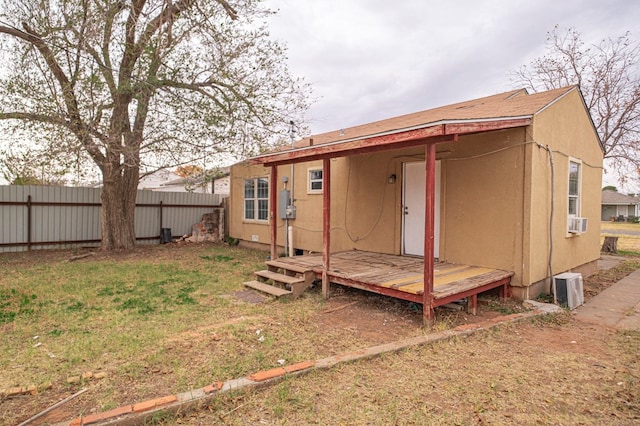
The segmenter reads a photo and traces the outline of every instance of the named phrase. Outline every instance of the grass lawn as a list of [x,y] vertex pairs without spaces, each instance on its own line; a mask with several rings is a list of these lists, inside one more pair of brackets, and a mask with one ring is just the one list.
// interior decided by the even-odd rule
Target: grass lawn
[[[242,376],[279,365],[279,361],[288,364],[322,357],[422,332],[420,311],[410,304],[378,297],[362,306],[373,311],[382,308],[382,312],[364,312],[361,316],[374,318],[388,308],[394,308],[393,319],[397,332],[384,334],[375,331],[367,333],[351,324],[337,327],[327,326],[328,316],[321,314],[326,305],[318,290],[307,292],[295,302],[273,301],[254,303],[243,301],[244,283],[255,271],[263,268],[267,253],[220,245],[172,245],[140,247],[131,253],[98,254],[72,262],[67,261],[74,253],[67,251],[45,251],[0,255],[0,336],[0,389],[23,386],[51,384],[51,388],[38,395],[0,401],[0,424],[13,424],[30,416],[85,386],[92,389],[68,407],[77,415],[88,410],[104,411],[124,404],[183,391]],[[108,374],[105,380],[86,379],[78,383],[68,383],[68,379],[87,372]],[[337,304],[351,302],[337,291],[331,303]]]
[[[160,396],[181,392],[286,364],[321,358],[424,333],[420,306],[381,296],[333,286],[330,300],[326,302],[315,288],[293,302],[268,300],[258,304],[241,285],[263,266],[267,253],[213,244],[143,246],[130,253],[100,253],[69,263],[72,251],[44,251],[0,255],[0,389],[32,385],[48,387],[36,394],[0,399],[0,424],[16,424],[83,388],[89,390],[46,418],[52,423]],[[311,423],[346,424],[465,424],[479,421],[527,423],[525,400],[543,398],[542,403],[552,407],[546,415],[527,418],[533,422],[552,423],[553,413],[569,406],[590,381],[602,386],[588,387],[588,396],[599,404],[581,404],[607,418],[609,412],[624,408],[623,398],[637,401],[623,412],[626,419],[637,409],[639,334],[622,335],[582,325],[579,331],[579,348],[557,340],[558,333],[571,336],[577,328],[566,318],[559,324],[534,323],[483,333],[468,340],[445,342],[313,374],[257,392],[227,394],[191,417],[158,419],[165,424],[307,424]],[[438,312],[436,330],[507,313],[520,305],[482,304],[478,318],[463,313]],[[640,265],[636,259],[629,259],[623,266],[594,281],[607,286]],[[107,378],[71,380],[87,373],[105,373]],[[531,334],[525,347],[519,337],[522,332]],[[615,390],[626,392],[610,400],[605,397]],[[499,411],[498,417],[482,414],[488,408]],[[515,403],[516,417],[505,417]],[[594,371],[616,382],[604,382]],[[558,366],[569,365],[570,375]],[[606,366],[605,370],[589,367],[596,364]],[[533,373],[527,360],[538,366]],[[584,286],[596,289],[588,279]],[[530,389],[538,383],[543,390]]]

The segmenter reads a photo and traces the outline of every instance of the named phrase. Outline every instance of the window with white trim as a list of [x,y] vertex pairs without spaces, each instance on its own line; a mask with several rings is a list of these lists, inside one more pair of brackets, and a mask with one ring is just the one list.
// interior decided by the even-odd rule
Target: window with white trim
[[269,210],[269,185],[268,178],[264,177],[259,178],[253,178],[245,179],[244,184],[244,220],[266,221],[268,220]]
[[323,189],[323,168],[317,169],[308,169],[308,193],[322,193]]
[[568,198],[568,215],[571,217],[576,217],[580,215],[580,197],[581,175],[581,162],[571,160],[569,164]]

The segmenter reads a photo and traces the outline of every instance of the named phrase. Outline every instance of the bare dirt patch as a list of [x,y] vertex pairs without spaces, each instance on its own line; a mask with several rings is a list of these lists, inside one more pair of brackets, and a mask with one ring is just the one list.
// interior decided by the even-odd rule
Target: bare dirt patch
[[[381,344],[413,336],[424,332],[423,325],[422,306],[414,303],[343,287],[335,286],[332,290],[332,296],[326,303],[326,309],[318,314],[316,320],[319,328],[343,330],[363,338],[370,344]],[[436,310],[437,322],[434,327],[438,329],[452,328],[459,325],[476,323],[508,313],[520,312],[528,310],[516,301],[509,301],[499,302],[496,295],[481,298],[477,315],[471,315],[463,310],[450,309],[442,307]]]
[[584,294],[585,302],[636,270],[640,268],[640,258],[636,257],[628,257],[612,268],[607,270],[602,270],[589,276],[584,278]]

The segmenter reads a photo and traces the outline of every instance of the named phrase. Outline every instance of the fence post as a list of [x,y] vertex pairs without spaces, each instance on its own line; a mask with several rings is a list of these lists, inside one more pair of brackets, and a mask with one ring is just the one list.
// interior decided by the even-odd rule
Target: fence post
[[31,251],[32,239],[32,199],[31,195],[28,195],[27,202],[27,251]]
[[162,236],[163,222],[163,202],[162,199],[159,203],[160,215],[160,226],[159,235],[160,241],[162,244],[163,234]]

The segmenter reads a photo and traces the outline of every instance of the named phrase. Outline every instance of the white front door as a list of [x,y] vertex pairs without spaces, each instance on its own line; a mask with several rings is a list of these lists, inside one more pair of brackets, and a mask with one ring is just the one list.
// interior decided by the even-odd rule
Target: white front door
[[[403,164],[403,238],[402,244],[403,248],[403,254],[410,255],[424,256],[425,218],[426,181],[425,174],[425,161],[420,162],[409,162]],[[436,161],[435,168],[435,209],[434,232],[434,257],[439,258],[440,201],[440,176],[441,172],[440,161]]]

